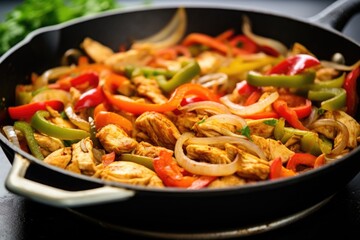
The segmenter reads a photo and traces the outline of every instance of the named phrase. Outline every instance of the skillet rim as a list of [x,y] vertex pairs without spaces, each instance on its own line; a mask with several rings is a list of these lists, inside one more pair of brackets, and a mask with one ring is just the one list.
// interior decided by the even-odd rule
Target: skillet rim
[[[269,190],[294,184],[299,181],[306,180],[322,174],[327,171],[331,171],[343,162],[357,154],[360,150],[360,146],[357,147],[343,157],[320,168],[311,170],[289,178],[259,181],[254,184],[247,184],[233,187],[209,189],[209,188],[195,190],[174,188],[169,187],[163,188],[155,188],[133,185],[98,179],[90,176],[81,175],[67,171],[45,163],[13,145],[3,134],[0,134],[1,144],[5,144],[14,151],[14,154],[19,154],[27,159],[31,162],[65,175],[87,181],[104,185],[113,186],[125,189],[133,190],[141,192],[149,192],[158,194],[163,193],[176,193],[196,195],[206,193],[221,194],[234,192],[244,194],[254,191],[262,190],[267,187]],[[33,39],[37,36],[62,30],[81,23],[95,21],[100,18],[107,18],[121,14],[155,11],[159,10],[174,11],[181,6],[167,3],[160,6],[135,6],[124,9],[114,9],[88,16],[85,16],[62,23],[37,29],[28,34],[25,38],[10,49],[0,57],[0,65],[9,57],[14,53],[26,45],[30,45]],[[353,44],[360,49],[360,44],[336,30],[315,22],[310,22],[305,19],[284,14],[242,7],[233,7],[216,4],[203,4],[197,2],[181,5],[186,9],[216,10],[217,9],[247,13],[252,13],[262,15],[266,15],[273,18],[280,18],[284,20],[290,20],[304,24],[308,27],[313,27],[321,29],[336,35],[341,38]]]

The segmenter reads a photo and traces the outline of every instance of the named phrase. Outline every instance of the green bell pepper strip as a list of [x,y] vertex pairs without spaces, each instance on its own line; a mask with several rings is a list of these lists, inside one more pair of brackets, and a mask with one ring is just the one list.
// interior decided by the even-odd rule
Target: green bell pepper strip
[[64,127],[58,126],[45,119],[50,116],[50,113],[46,111],[40,110],[41,111],[37,111],[31,119],[31,126],[40,132],[49,136],[50,136],[61,139],[62,140],[76,140],[85,138],[90,136],[90,133],[86,131],[79,129],[68,128]]
[[135,67],[130,65],[125,67],[125,76],[129,78],[140,75],[144,75],[146,77],[157,76],[162,75],[166,77],[166,78],[170,78],[174,76],[175,72],[174,71],[170,71],[165,69],[148,67]]
[[28,146],[33,156],[38,159],[42,160],[45,158],[44,157],[40,150],[40,147],[37,142],[34,136],[34,131],[30,124],[24,121],[16,121],[14,124],[14,128],[20,131],[24,136],[26,140]]
[[308,93],[308,99],[316,101],[322,101],[321,104],[321,108],[327,110],[335,110],[344,108],[346,105],[346,93],[345,89],[341,88],[320,88],[322,89],[314,90],[309,90]]
[[315,78],[316,75],[314,71],[309,71],[303,72],[299,74],[293,75],[280,75],[276,74],[270,75],[263,75],[257,72],[253,71],[249,71],[247,75],[247,82],[251,85],[260,87],[263,86],[285,87],[294,88],[298,88],[302,86],[311,84],[314,82]]
[[125,153],[120,155],[119,160],[125,161],[129,161],[132,162],[137,163],[146,167],[154,171],[153,160],[153,158],[133,154],[129,154]]
[[302,136],[301,141],[300,139],[301,150],[305,152],[311,153],[313,155],[318,156],[323,153],[325,154],[329,154],[331,152],[332,148],[332,143],[327,139],[323,137],[318,136],[316,133],[312,132],[308,132]]
[[314,132],[301,130],[289,127],[285,127],[285,119],[280,117],[274,128],[274,135],[275,139],[279,140],[283,143],[286,143],[293,135],[297,135],[301,137],[300,142],[300,146],[302,151],[310,153],[316,156],[318,156],[323,153],[327,154],[331,152],[332,148],[332,144],[329,140],[325,138],[320,136]]
[[177,72],[175,74],[170,80],[166,80],[166,78],[164,77],[160,77],[156,78],[161,89],[166,92],[170,92],[177,88],[177,87],[181,85],[189,82],[202,71],[199,65],[196,61],[190,61],[192,62],[187,62],[183,68],[182,68]]
[[300,86],[299,88],[306,90],[318,90],[324,88],[341,88],[343,85],[345,81],[345,79],[346,73],[343,73],[343,74],[336,78],[331,80],[314,82],[314,83],[308,85]]

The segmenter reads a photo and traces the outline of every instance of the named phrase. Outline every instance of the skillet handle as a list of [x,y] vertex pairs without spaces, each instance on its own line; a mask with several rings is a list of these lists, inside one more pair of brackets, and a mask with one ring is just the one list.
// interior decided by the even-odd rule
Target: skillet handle
[[350,19],[351,17],[360,11],[360,0],[338,0],[333,3],[319,13],[309,18],[310,22],[318,23],[326,27],[334,28],[340,32],[346,24]]
[[24,177],[30,164],[29,160],[16,153],[14,157],[13,165],[5,182],[5,185],[8,190],[36,201],[57,207],[82,207],[87,205],[91,205],[124,200],[134,196],[135,192],[128,190],[110,186],[105,186],[98,188],[88,190],[74,191],[67,191],[49,186],[27,179]]

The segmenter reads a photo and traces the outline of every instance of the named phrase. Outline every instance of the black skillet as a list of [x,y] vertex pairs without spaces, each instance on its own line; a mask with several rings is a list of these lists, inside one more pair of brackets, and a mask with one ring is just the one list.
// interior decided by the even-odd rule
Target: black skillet
[[[17,148],[0,133],[1,144],[8,158],[13,165],[5,183],[8,190],[24,197],[49,205],[65,208],[74,213],[107,227],[142,235],[167,238],[223,238],[255,234],[286,225],[308,215],[323,205],[337,192],[353,179],[360,169],[359,147],[343,158],[322,168],[310,171],[292,178],[265,182],[245,186],[222,189],[208,189],[192,191],[167,188],[163,189],[154,189],[104,181],[71,173],[45,164]],[[29,82],[30,73],[35,71],[40,73],[48,68],[59,65],[59,59],[67,49],[77,47],[85,37],[91,37],[116,50],[121,42],[130,44],[132,39],[140,39],[156,32],[167,23],[179,6],[169,6],[140,8],[108,12],[97,16],[80,19],[63,24],[37,30],[2,56],[0,60],[1,97],[7,106],[13,105],[16,84]],[[341,52],[349,65],[360,58],[360,46],[339,32],[352,15],[360,10],[360,1],[338,1],[308,21],[250,9],[238,9],[207,5],[185,5],[188,22],[187,32],[202,32],[212,35],[216,35],[229,28],[240,29],[243,13],[249,17],[256,34],[276,39],[284,43],[289,47],[295,42],[302,43],[321,59],[330,59],[335,52]],[[2,114],[1,125],[11,123],[7,117]]]

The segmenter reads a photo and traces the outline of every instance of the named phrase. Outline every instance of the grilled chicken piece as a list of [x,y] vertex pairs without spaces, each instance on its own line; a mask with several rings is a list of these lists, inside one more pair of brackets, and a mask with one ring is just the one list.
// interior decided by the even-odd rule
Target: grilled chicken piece
[[97,173],[101,179],[113,181],[130,184],[146,186],[159,187],[164,187],[164,186],[160,178],[156,174],[155,172],[142,165],[133,162],[123,161],[115,161],[106,166],[99,164],[98,169],[99,173]]
[[112,124],[108,124],[99,130],[96,135],[102,145],[107,152],[113,152],[113,150],[116,154],[127,153],[128,153],[135,149],[138,143],[137,141],[130,137],[128,135],[124,130],[116,125]]
[[158,104],[161,104],[167,102],[168,100],[162,93],[162,92],[156,80],[152,79],[146,78],[143,76],[137,76],[132,79],[136,87],[138,94],[151,100],[151,102]]
[[319,80],[329,80],[333,79],[339,75],[339,71],[333,68],[328,68],[324,67],[316,71],[316,78]]
[[276,119],[270,118],[266,119],[252,120],[247,120],[247,126],[249,127],[250,131],[251,135],[252,134],[266,138],[268,138],[272,137],[274,129],[274,126],[269,124],[268,123],[275,120]]
[[43,156],[47,156],[51,153],[61,148],[64,148],[64,145],[62,141],[56,138],[37,133],[34,133],[35,140],[36,140],[40,147],[41,153],[42,151]]
[[64,169],[67,167],[70,162],[72,158],[72,148],[70,147],[64,147],[66,148],[61,148],[51,153],[43,160],[44,162],[57,167]]
[[204,75],[206,74],[215,72],[216,70],[220,68],[220,67],[223,63],[225,61],[225,57],[217,53],[208,51],[206,51],[201,53],[195,58],[200,66],[201,70],[201,74]]
[[138,130],[144,133],[148,136],[152,143],[159,146],[165,147],[172,150],[174,149],[176,141],[180,136],[180,132],[176,127],[173,122],[172,122],[163,114],[155,112],[145,112],[138,117],[135,122],[135,125]]
[[81,46],[87,54],[88,55],[96,62],[101,63],[103,62],[114,54],[113,50],[97,41],[94,40],[88,37],[86,38],[85,38],[81,44]]
[[119,72],[123,72],[125,71],[125,67],[129,66],[138,67],[146,66],[152,59],[151,53],[151,49],[143,48],[141,49],[131,49],[127,51],[123,52],[116,53],[106,58],[104,61],[106,65],[112,67],[115,71]]
[[187,112],[180,114],[176,117],[175,122],[176,125],[181,133],[192,131],[195,124],[201,122],[202,118],[203,120],[203,115],[198,114],[190,112]]
[[236,134],[238,127],[233,124],[225,122],[221,122],[217,120],[209,120],[206,118],[204,118],[196,124],[194,125],[193,129],[200,135],[211,137],[217,136],[226,135]]
[[264,152],[266,156],[267,159],[270,160],[277,158],[275,157],[280,157],[282,161],[282,162],[286,162],[294,153],[294,152],[290,150],[284,145],[279,141],[277,141],[273,139],[266,139],[262,137],[254,135],[251,135],[251,138],[255,144],[259,146]]
[[86,138],[74,144],[72,144],[72,162],[73,162],[77,163],[82,174],[88,175],[91,176],[96,172],[96,168],[95,164],[96,160],[93,154],[92,147],[93,149],[93,144],[90,138]]
[[244,185],[246,184],[246,180],[235,174],[227,176],[219,177],[213,181],[208,185],[208,188],[222,188],[227,187]]
[[147,142],[142,141],[142,142],[139,143],[134,150],[133,154],[143,156],[154,158],[159,156],[161,150],[162,151],[166,151],[171,152],[172,155],[173,153],[173,151],[163,147],[154,146]]
[[239,149],[238,150],[239,158],[239,162],[237,174],[242,177],[248,179],[259,180],[263,180],[267,179],[270,170],[269,163],[268,161],[258,158],[258,157]]
[[[322,117],[321,118],[333,119],[342,123],[346,126],[349,132],[349,139],[347,145],[347,147],[351,148],[355,148],[357,145],[357,139],[360,134],[360,124],[353,118],[349,115],[343,111],[326,111]],[[334,144],[336,147],[338,143],[338,142],[342,141],[343,137],[341,134],[337,134],[337,130],[335,128],[331,127],[321,127],[314,129],[318,132],[322,134],[331,139],[335,139]]]
[[192,159],[197,159],[195,160],[202,161],[217,164],[224,164],[229,163],[234,159],[229,159],[227,152],[216,147],[205,145],[189,144],[186,148],[187,156]]

